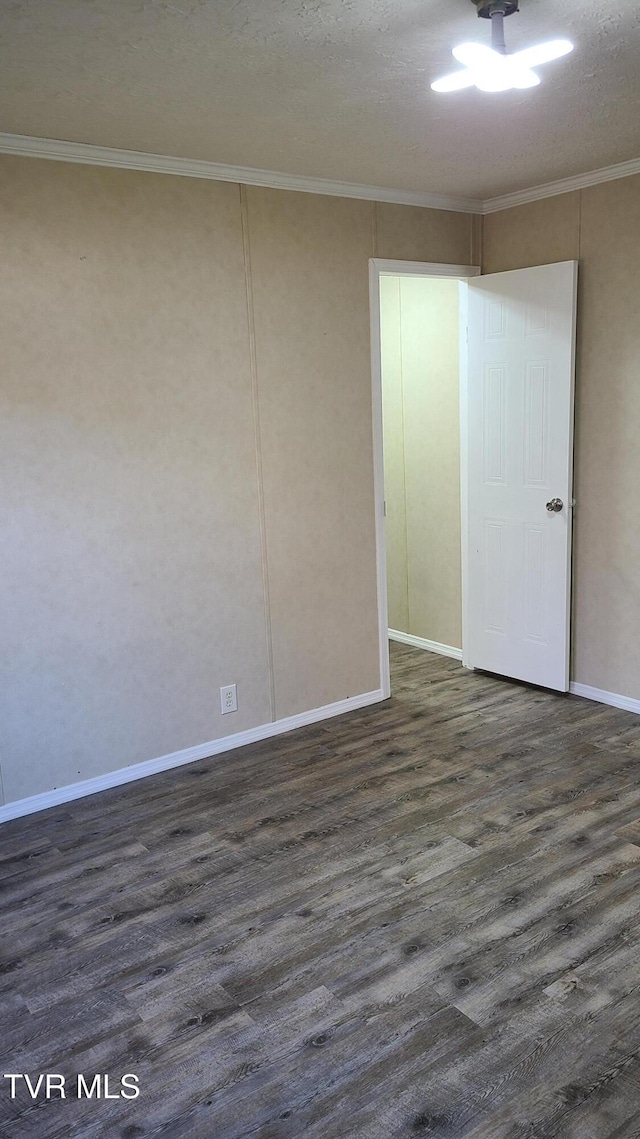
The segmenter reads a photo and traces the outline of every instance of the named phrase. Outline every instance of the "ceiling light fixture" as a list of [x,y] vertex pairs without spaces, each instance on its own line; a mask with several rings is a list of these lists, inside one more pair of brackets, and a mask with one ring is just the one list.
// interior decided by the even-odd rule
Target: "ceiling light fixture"
[[532,68],[561,57],[572,51],[574,46],[567,40],[561,39],[549,41],[513,54],[507,54],[504,37],[504,18],[518,11],[518,0],[472,0],[478,11],[478,16],[491,20],[491,48],[478,43],[466,42],[453,48],[452,54],[456,60],[464,65],[464,69],[450,74],[432,83],[431,88],[438,92],[449,92],[475,86],[482,91],[493,92],[534,87],[540,83],[540,78]]

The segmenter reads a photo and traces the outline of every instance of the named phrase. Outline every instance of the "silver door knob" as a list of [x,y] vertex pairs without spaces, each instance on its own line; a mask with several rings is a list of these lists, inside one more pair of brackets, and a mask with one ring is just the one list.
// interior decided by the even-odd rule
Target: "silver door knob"
[[555,497],[546,503],[546,507],[547,511],[552,512],[560,512],[563,508],[563,501],[559,498]]

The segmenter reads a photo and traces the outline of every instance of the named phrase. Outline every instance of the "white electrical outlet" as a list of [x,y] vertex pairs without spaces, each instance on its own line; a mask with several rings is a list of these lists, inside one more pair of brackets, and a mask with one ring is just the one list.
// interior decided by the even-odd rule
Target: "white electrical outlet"
[[222,714],[224,714],[237,711],[237,695],[236,684],[232,684],[220,688],[221,710]]

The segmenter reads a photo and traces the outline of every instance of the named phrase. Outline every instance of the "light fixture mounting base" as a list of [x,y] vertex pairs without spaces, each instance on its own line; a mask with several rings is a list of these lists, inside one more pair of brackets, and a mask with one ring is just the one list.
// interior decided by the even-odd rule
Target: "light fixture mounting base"
[[476,6],[478,16],[482,18],[491,19],[492,15],[497,14],[508,16],[519,10],[519,0],[470,0]]

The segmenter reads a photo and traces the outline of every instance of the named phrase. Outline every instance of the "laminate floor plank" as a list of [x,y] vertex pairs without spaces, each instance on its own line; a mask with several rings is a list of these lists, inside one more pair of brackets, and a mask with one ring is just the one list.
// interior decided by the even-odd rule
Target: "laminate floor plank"
[[[640,721],[630,713],[464,669],[456,661],[392,644],[392,700],[7,824],[0,829],[0,1007],[3,1072],[62,1073],[70,1092],[64,1101],[0,1089],[1,1139],[404,1139],[640,1139]],[[77,1099],[76,1075],[110,1074],[112,1089],[126,1072],[139,1076],[139,1098]]]

